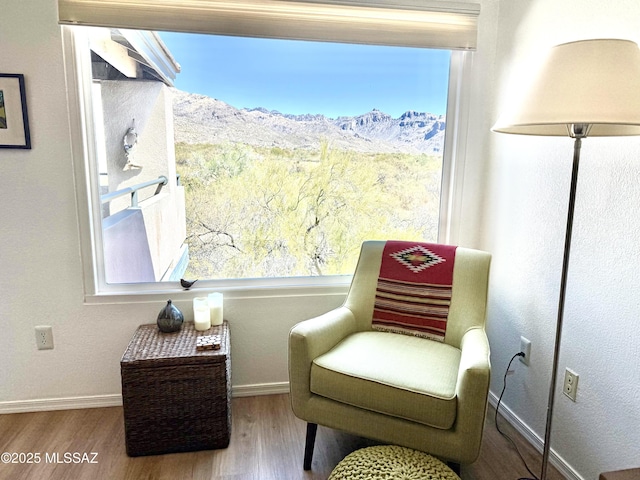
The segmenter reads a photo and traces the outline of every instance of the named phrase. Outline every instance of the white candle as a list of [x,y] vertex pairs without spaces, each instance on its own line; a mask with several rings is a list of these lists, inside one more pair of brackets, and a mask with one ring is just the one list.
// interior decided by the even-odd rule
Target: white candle
[[193,299],[194,321],[194,326],[197,331],[203,331],[209,329],[211,326],[209,305],[207,297],[197,297]]
[[221,325],[223,322],[223,294],[221,293],[215,292],[208,295],[208,300],[209,304],[211,325]]

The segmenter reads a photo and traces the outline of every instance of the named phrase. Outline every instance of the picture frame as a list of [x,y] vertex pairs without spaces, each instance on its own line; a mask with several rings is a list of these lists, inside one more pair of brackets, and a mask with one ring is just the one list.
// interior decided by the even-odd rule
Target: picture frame
[[0,148],[25,149],[31,149],[31,143],[28,119],[27,106],[24,77],[24,74],[6,74],[0,73]]

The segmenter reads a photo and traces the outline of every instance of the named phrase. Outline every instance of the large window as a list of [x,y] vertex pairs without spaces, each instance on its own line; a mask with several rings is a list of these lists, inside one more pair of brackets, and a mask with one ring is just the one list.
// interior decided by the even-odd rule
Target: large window
[[86,232],[91,240],[94,293],[172,289],[181,277],[212,281],[212,285],[296,285],[346,282],[354,269],[361,242],[368,239],[413,239],[436,242],[449,240],[455,190],[452,152],[459,123],[461,80],[465,53],[440,49],[354,44],[96,28],[74,27],[65,34],[76,58],[77,82],[86,131],[82,154],[86,161],[88,215],[93,219]]
[[182,67],[173,93],[177,170],[185,187],[187,244],[190,250],[187,277],[216,279],[332,275],[353,273],[361,242],[367,239],[408,238],[437,242],[450,51],[438,50],[180,34],[159,34]]

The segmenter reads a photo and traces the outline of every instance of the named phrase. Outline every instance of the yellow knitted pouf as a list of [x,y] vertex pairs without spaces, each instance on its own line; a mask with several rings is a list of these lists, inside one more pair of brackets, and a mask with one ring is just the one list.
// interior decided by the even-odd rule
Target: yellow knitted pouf
[[363,448],[352,453],[346,457],[335,467],[328,480],[380,480],[384,479],[405,480],[460,480],[459,476],[454,473],[448,466],[439,460],[427,454],[403,447],[388,445]]

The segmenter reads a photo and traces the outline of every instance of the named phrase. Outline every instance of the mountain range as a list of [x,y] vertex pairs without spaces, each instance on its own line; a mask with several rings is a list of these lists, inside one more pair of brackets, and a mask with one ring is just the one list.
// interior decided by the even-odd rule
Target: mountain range
[[334,119],[318,114],[290,115],[262,108],[238,109],[222,101],[206,96],[172,89],[174,117],[175,141],[193,144],[200,143],[244,143],[258,146],[277,147],[285,149],[317,149],[322,141],[328,141],[331,148],[349,149],[362,152],[375,153],[397,152],[402,153],[421,153],[441,155],[444,147],[445,116],[408,110],[397,119],[376,109],[361,115]]

